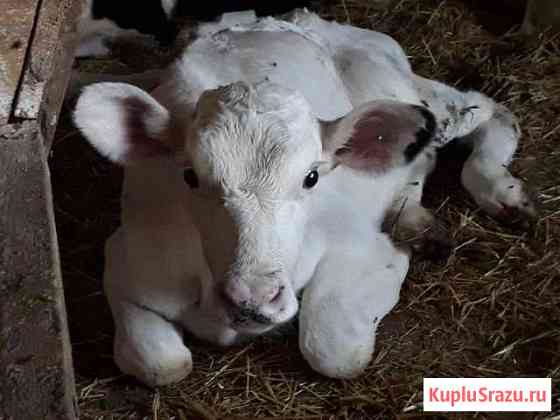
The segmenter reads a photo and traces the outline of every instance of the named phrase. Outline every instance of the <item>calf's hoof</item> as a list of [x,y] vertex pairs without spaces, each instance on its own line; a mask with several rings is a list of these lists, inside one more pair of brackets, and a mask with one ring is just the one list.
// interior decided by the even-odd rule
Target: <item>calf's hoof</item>
[[504,225],[517,229],[524,230],[528,230],[533,227],[538,218],[537,200],[535,192],[525,192],[521,201],[512,203],[500,202],[496,212],[493,215],[494,218]]
[[394,239],[398,241],[398,245],[404,248],[412,250],[412,255],[429,261],[440,262],[446,261],[450,256],[455,246],[455,244],[448,231],[442,224],[434,220],[422,230],[413,231],[409,229],[397,229],[393,234]]
[[495,219],[503,224],[519,229],[528,229],[532,226],[538,215],[536,194],[527,185],[504,170],[501,175],[486,175],[478,171],[476,167],[465,166],[462,175],[463,184],[472,196],[478,205],[487,213]]
[[324,355],[306,351],[302,352],[306,360],[313,370],[324,376],[337,379],[352,379],[358,377],[364,372],[371,360],[372,348],[365,348],[363,349],[350,349],[344,354],[337,355],[340,357],[328,357]]
[[435,222],[428,228],[424,232],[420,233],[417,237],[410,240],[410,245],[416,255],[423,259],[436,262],[446,261],[450,256],[455,246],[455,244],[448,231],[442,224]]
[[370,363],[374,349],[375,337],[375,331],[378,324],[378,317],[372,325],[359,325],[362,318],[358,316],[356,325],[340,325],[344,329],[330,332],[319,329],[315,329],[304,331],[300,330],[300,351],[313,370],[327,377],[338,379],[352,379],[362,374]]
[[114,356],[116,364],[123,373],[133,376],[143,383],[149,386],[154,387],[172,384],[180,381],[190,374],[192,370],[192,357],[190,352],[186,347],[180,348],[164,347],[163,342],[160,348],[143,349],[145,353],[126,345],[121,345],[115,340],[115,352]]

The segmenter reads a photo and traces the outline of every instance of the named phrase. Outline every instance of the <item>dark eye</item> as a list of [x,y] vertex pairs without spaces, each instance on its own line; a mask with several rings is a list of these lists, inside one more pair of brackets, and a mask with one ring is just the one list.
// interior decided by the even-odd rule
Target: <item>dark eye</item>
[[199,187],[199,183],[198,178],[195,172],[192,168],[188,168],[184,170],[183,175],[184,181],[188,184],[191,189],[195,189]]
[[304,188],[309,189],[313,187],[317,184],[319,177],[317,170],[312,170],[307,174],[305,179],[303,185]]

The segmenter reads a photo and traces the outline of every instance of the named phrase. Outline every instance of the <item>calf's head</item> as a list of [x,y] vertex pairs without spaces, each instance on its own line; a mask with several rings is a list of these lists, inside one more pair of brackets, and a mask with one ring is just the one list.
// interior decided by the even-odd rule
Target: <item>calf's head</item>
[[148,159],[168,156],[169,164],[176,166],[176,177],[184,177],[184,194],[189,196],[192,216],[202,237],[202,247],[213,277],[213,283],[209,288],[234,328],[247,332],[261,332],[292,317],[298,306],[292,279],[294,266],[299,256],[306,251],[305,227],[313,213],[312,194],[320,194],[323,177],[339,165],[370,173],[374,176],[410,162],[429,141],[435,129],[434,117],[423,107],[391,101],[373,101],[363,105],[337,120],[328,122],[317,119],[305,99],[295,92],[267,82],[254,86],[239,82],[202,93],[191,115],[175,115],[142,90],[126,84],[108,83],[93,85],[85,89],[76,106],[75,122],[85,136],[102,154],[123,165],[140,165]]

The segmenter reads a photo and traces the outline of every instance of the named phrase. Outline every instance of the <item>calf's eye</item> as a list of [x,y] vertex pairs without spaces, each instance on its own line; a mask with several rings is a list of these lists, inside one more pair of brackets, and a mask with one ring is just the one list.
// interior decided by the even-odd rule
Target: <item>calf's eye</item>
[[307,189],[313,188],[317,183],[319,178],[319,174],[318,174],[317,170],[312,170],[307,174],[305,179],[304,180],[303,187]]
[[188,168],[183,171],[183,177],[184,181],[188,184],[191,189],[195,189],[199,187],[199,183],[198,178],[195,172],[192,168]]

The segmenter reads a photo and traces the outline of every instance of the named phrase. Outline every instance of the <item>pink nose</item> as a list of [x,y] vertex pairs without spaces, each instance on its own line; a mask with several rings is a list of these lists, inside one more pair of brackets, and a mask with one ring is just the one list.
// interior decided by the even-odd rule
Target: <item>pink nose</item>
[[248,305],[257,307],[273,303],[279,299],[282,293],[283,287],[279,287],[278,285],[271,285],[256,287],[252,288],[242,282],[230,282],[223,290],[223,296],[231,305],[243,307]]

